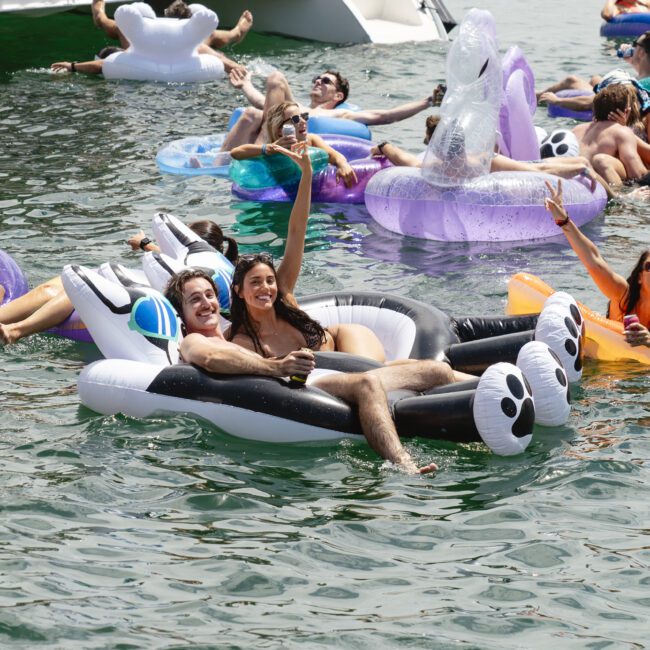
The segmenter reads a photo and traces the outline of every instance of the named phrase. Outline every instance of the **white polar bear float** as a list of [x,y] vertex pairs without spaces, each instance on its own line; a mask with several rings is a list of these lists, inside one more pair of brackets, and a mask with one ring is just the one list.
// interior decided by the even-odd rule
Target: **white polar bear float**
[[126,51],[114,53],[105,59],[102,70],[104,78],[170,82],[191,82],[217,80],[224,76],[223,61],[212,55],[198,53],[197,48],[212,32],[219,25],[216,13],[199,4],[189,5],[193,15],[188,19],[158,18],[152,8],[144,3],[138,2],[128,5],[122,5],[115,11],[115,22],[131,45]]

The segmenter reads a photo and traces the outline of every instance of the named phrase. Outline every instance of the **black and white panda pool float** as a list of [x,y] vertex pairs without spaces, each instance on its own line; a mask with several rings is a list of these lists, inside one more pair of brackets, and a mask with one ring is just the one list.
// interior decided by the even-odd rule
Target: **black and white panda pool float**
[[[106,359],[94,363],[82,371],[78,384],[81,403],[102,414],[122,413],[138,418],[170,413],[190,413],[209,421],[231,435],[262,441],[296,442],[362,437],[356,411],[344,402],[310,385],[294,390],[282,379],[253,376],[214,375],[178,361],[179,321],[168,300],[149,287],[143,287],[114,265],[111,280],[83,267],[67,266],[62,274],[64,287]],[[535,411],[530,383],[519,368],[503,361],[493,364],[494,359],[515,359],[523,344],[533,338],[532,331],[521,331],[530,326],[534,318],[453,319],[437,309],[412,300],[371,293],[325,295],[301,300],[302,307],[325,326],[335,322],[356,322],[370,326],[384,343],[388,361],[397,358],[448,358],[454,368],[484,373],[479,380],[441,387],[422,395],[403,390],[388,396],[399,434],[466,442],[483,440],[497,454],[510,455],[522,452],[531,440]],[[537,383],[550,393],[549,402],[568,404],[568,382],[555,356],[547,354],[533,363],[545,380]],[[362,371],[375,367],[371,361],[338,353],[317,353],[316,373]]]

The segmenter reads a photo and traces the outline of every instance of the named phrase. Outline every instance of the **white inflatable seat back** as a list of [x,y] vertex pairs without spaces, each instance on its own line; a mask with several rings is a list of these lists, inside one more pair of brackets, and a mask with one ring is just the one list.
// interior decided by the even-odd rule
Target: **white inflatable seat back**
[[93,270],[80,266],[67,265],[62,272],[63,284],[67,294],[103,355],[108,358],[126,359],[145,362],[159,366],[173,364],[178,361],[178,346],[181,336],[180,322],[172,306],[161,294],[148,290],[128,288],[103,277]]
[[128,268],[120,264],[115,263],[105,262],[98,269],[98,273],[103,277],[114,282],[128,286],[134,284],[144,288],[150,285],[150,284],[143,270]]
[[409,358],[412,350],[416,334],[416,326],[412,319],[406,315],[390,309],[367,305],[343,305],[325,304],[304,309],[313,319],[318,321],[325,328],[333,324],[352,323],[366,326],[376,334],[384,347],[387,361]]
[[120,6],[115,13],[115,22],[130,44],[129,52],[148,58],[152,58],[160,62],[174,64],[185,57],[189,57],[196,49],[212,32],[219,25],[216,13],[200,5],[192,5],[192,17],[188,19],[164,18],[157,18],[150,6],[143,2]]
[[169,280],[173,274],[177,273],[188,267],[180,260],[160,253],[146,252],[142,259],[143,269],[150,285],[155,289],[163,293]]
[[157,18],[150,7],[142,2],[120,6],[115,13],[116,23],[131,45],[127,51],[114,53],[105,59],[102,68],[103,76],[108,79],[123,79],[171,82],[191,82],[215,80],[224,77],[224,65],[220,59],[210,54],[197,54],[197,48],[218,25],[218,18],[214,12],[200,5],[192,5],[193,13],[190,19]]

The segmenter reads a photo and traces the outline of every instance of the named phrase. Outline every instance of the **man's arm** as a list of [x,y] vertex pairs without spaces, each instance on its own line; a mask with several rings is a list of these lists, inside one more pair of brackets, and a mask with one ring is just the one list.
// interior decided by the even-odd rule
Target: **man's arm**
[[[647,173],[647,169],[644,165],[638,152],[637,137],[628,127],[623,127],[618,125],[616,136],[618,149],[618,157],[625,168],[628,179],[634,179],[639,178]],[[650,146],[645,145],[650,153]]]
[[395,145],[386,142],[381,145],[381,151],[378,146],[374,146],[371,152],[372,156],[385,156],[394,166],[417,167],[422,167],[422,161],[416,156],[399,148]]
[[433,98],[429,96],[424,99],[403,104],[391,109],[375,109],[356,111],[351,111],[345,110],[335,111],[334,117],[340,117],[369,125],[388,124],[403,120],[433,106]]
[[51,64],[51,70],[58,72],[62,71],[73,72],[77,72],[89,74],[101,74],[104,61],[102,59],[98,60],[83,62],[58,62]]
[[209,372],[220,374],[247,374],[278,377],[283,377],[295,374],[309,374],[314,367],[314,360],[313,353],[300,350],[291,353],[280,359],[274,359],[264,358],[254,352],[245,349],[240,346],[218,337],[206,337],[200,334],[194,333],[185,337],[181,343],[180,350],[182,359],[188,363],[198,366]]
[[539,102],[544,102],[570,110],[585,111],[593,109],[593,102],[595,95],[581,95],[573,97],[560,97],[551,92],[543,92],[539,97]]

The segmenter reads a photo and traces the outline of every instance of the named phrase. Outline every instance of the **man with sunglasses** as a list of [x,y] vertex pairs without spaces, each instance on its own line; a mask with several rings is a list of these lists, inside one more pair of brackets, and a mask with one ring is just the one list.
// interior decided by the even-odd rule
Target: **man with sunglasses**
[[441,98],[442,92],[441,88],[437,88],[432,95],[388,109],[374,109],[354,111],[347,108],[338,108],[342,103],[346,101],[349,93],[349,82],[337,71],[327,70],[312,79],[309,106],[297,102],[286,78],[282,73],[275,71],[266,78],[266,93],[261,92],[254,87],[251,73],[247,71],[233,70],[230,74],[231,85],[243,92],[251,105],[244,112],[229,134],[223,146],[223,150],[229,150],[236,146],[264,142],[263,124],[270,107],[286,101],[298,103],[301,111],[309,110],[311,117],[331,117],[347,119],[368,125],[387,124],[403,120],[416,114],[434,105]]

